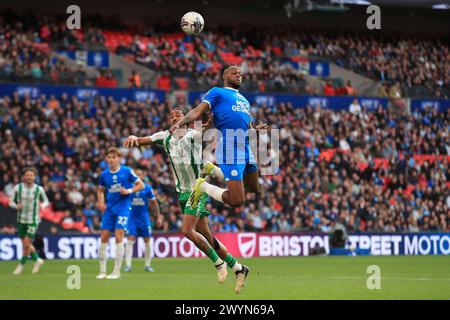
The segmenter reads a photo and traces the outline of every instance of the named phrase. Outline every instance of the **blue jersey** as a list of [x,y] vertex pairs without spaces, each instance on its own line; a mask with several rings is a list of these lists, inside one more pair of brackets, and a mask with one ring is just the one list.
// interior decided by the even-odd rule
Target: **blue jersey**
[[108,169],[104,170],[101,174],[99,180],[99,184],[105,188],[106,194],[106,206],[108,211],[115,210],[125,210],[131,207],[131,201],[132,195],[123,195],[119,192],[122,187],[126,189],[133,187],[135,182],[139,179],[132,169],[126,166],[121,166],[118,171],[112,172]]
[[240,94],[238,90],[231,88],[212,87],[204,96],[203,101],[208,103],[214,116],[214,124],[221,134],[221,138],[218,142],[216,150],[216,160],[220,165],[220,161],[228,163],[238,161],[250,161],[254,159],[249,144],[248,131],[250,127],[251,120],[250,109],[250,104],[246,98]]
[[149,210],[148,212],[149,200],[155,199],[155,196],[152,188],[149,184],[145,184],[145,188],[144,189],[133,194],[131,203],[132,213],[131,211],[132,216],[143,215],[148,216]]

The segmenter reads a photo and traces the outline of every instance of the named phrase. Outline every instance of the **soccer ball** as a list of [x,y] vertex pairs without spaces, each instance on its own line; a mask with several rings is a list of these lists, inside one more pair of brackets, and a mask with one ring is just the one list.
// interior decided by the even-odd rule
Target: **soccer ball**
[[200,34],[203,29],[204,25],[204,20],[202,16],[199,13],[195,12],[187,12],[181,19],[180,26],[181,24],[181,29],[187,34],[192,35],[192,34],[196,35]]

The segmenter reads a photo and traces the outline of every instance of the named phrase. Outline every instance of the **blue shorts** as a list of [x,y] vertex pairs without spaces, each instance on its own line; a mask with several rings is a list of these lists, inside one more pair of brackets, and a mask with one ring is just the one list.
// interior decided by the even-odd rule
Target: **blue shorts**
[[152,232],[150,220],[148,217],[148,213],[147,212],[146,216],[137,216],[132,214],[132,215],[129,220],[127,231],[127,235],[137,237],[150,237],[152,234]]
[[225,181],[242,181],[244,176],[251,173],[255,172],[259,169],[255,163],[248,162],[244,164],[228,164],[224,163],[219,165],[224,175]]
[[112,232],[123,229],[126,230],[128,226],[130,213],[131,213],[131,208],[116,209],[112,210],[107,208],[102,218],[101,230],[108,230]]

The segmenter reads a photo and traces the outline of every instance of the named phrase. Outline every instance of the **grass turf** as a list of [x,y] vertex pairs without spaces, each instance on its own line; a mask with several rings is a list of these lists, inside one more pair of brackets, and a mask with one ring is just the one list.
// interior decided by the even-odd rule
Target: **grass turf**
[[[122,273],[122,278],[118,280],[95,280],[99,263],[95,260],[60,260],[46,261],[39,274],[31,274],[32,262],[28,262],[23,274],[19,276],[11,275],[17,262],[0,262],[0,299],[168,299],[219,299],[223,300],[238,299],[372,299],[450,299],[450,256],[397,256],[373,257],[305,257],[240,259],[253,270],[249,275],[246,286],[238,296],[234,292],[234,275],[230,270],[228,280],[222,285],[217,284],[215,271],[208,259],[153,259],[152,265],[155,269],[154,273],[144,272],[142,259],[134,259],[132,273]],[[381,290],[369,290],[366,285],[368,276],[366,270],[369,265],[378,265],[381,270]],[[71,265],[78,265],[81,270],[81,290],[67,290],[66,283],[69,276],[66,268]],[[108,262],[108,272],[112,270],[113,261]]]

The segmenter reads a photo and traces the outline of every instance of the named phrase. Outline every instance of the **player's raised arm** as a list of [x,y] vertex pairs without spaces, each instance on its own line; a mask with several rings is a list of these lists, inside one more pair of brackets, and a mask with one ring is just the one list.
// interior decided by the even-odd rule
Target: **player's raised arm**
[[153,144],[161,144],[163,140],[167,133],[167,131],[160,131],[150,136],[140,137],[134,136],[136,135],[131,135],[124,140],[123,146],[127,148],[139,147],[146,146]]
[[181,121],[177,124],[171,127],[170,131],[172,132],[176,129],[182,127],[191,123],[198,120],[202,119],[203,114],[209,110],[210,108],[210,104],[206,101],[202,101],[198,106],[187,113]]

